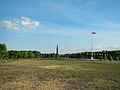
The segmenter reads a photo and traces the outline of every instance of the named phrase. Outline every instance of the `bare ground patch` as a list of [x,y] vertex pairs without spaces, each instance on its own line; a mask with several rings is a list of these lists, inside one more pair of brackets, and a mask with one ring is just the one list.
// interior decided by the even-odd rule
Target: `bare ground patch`
[[81,70],[90,70],[86,68],[84,68],[81,66],[74,66],[74,67],[66,65],[50,65],[48,66],[37,66],[37,67],[45,69],[59,69],[60,68],[62,70],[76,70],[76,68],[79,68]]
[[38,67],[46,69],[54,69],[62,67],[66,67],[64,66],[57,65],[53,65],[51,66],[36,66]]

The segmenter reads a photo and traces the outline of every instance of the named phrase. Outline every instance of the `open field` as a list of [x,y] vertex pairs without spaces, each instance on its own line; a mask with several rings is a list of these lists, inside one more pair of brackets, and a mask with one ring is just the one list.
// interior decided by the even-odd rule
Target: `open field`
[[2,62],[0,64],[0,90],[44,90],[120,90],[120,63],[103,62],[95,61],[91,61],[67,60],[63,61],[65,60],[12,60],[14,61],[4,62],[6,63]]

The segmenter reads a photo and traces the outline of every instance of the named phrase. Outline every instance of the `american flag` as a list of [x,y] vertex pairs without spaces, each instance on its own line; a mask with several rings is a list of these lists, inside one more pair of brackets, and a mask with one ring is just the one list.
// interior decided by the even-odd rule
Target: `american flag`
[[92,34],[96,34],[96,32],[92,32]]

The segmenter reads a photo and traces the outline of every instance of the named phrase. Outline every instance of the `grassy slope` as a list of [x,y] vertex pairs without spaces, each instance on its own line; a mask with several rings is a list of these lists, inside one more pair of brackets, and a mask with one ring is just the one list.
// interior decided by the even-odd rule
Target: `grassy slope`
[[4,63],[0,63],[0,89],[8,89],[12,90],[15,89],[27,90],[25,89],[46,90],[119,90],[120,88],[120,63],[101,62],[93,61],[79,61],[75,60],[71,61],[67,60],[66,61],[48,60],[47,61],[43,60],[17,60],[19,61],[15,61]]

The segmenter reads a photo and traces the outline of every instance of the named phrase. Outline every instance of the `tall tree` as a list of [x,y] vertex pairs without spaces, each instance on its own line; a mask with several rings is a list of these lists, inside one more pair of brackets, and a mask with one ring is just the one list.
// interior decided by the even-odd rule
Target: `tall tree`
[[57,44],[56,53],[56,59],[58,56],[58,46]]
[[3,59],[8,59],[8,54],[6,44],[1,44],[0,42],[0,58]]

